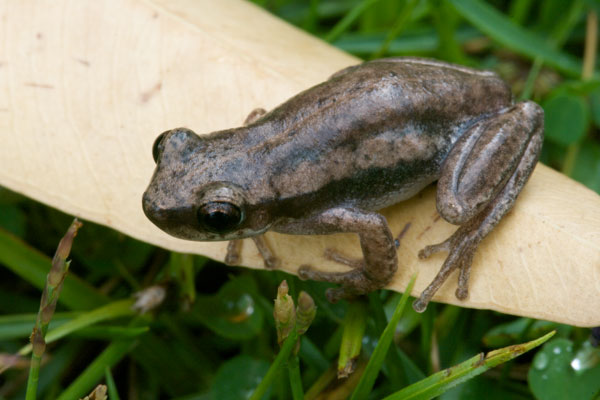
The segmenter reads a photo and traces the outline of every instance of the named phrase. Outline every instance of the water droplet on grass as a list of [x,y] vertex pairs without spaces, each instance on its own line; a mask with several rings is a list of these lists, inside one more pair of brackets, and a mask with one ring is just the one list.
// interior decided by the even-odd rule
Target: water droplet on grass
[[545,369],[548,365],[549,361],[547,354],[543,353],[538,353],[535,358],[534,361],[534,368],[541,370]]

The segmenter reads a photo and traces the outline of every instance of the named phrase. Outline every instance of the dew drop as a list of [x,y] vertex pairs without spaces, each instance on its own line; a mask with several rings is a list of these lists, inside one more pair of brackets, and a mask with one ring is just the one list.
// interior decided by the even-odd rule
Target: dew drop
[[576,358],[572,360],[570,364],[573,370],[578,371],[580,371],[582,368],[582,364],[580,359],[578,358]]
[[572,369],[578,374],[580,374],[588,370],[597,366],[600,362],[600,349],[593,347],[589,341],[584,343],[575,355],[570,364]]
[[545,369],[548,366],[549,360],[548,356],[544,353],[538,353],[534,360],[534,368],[541,370]]
[[223,303],[228,320],[233,323],[243,323],[252,316],[255,310],[254,306],[254,302],[251,296],[247,294],[241,294],[239,297],[226,299]]
[[561,348],[557,346],[558,347],[554,347],[553,349],[553,353],[558,355],[559,354],[561,353]]

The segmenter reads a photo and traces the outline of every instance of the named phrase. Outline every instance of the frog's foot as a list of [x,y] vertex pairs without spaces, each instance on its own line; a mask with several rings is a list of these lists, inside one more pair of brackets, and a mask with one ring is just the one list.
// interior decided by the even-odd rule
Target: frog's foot
[[[252,238],[263,259],[264,264],[267,269],[278,269],[281,263],[279,258],[275,256],[264,239],[263,235],[252,237]],[[232,240],[228,243],[227,252],[224,261],[225,264],[230,265],[239,265],[242,243],[242,239],[235,239],[237,240]]]
[[279,269],[281,264],[280,259],[273,254],[265,240],[263,235],[255,236],[251,238],[253,240],[263,259],[265,267],[268,269]]
[[224,261],[226,265],[234,266],[239,264],[241,257],[240,257],[242,242],[241,238],[240,239],[232,240],[228,242],[227,251]]
[[298,274],[301,279],[324,281],[341,284],[342,288],[328,290],[327,297],[334,302],[344,298],[350,298],[365,294],[384,287],[391,281],[397,269],[397,255],[394,240],[384,217],[378,213],[347,207],[332,208],[298,221],[286,221],[285,225],[276,226],[277,231],[282,233],[303,234],[328,234],[344,232],[352,232],[358,234],[364,260],[352,260],[345,257],[332,250],[326,251],[326,257],[351,267],[351,271],[334,273],[318,271],[310,266],[304,265],[299,268]]
[[478,236],[469,235],[469,232],[465,229],[460,229],[444,242],[433,245],[427,246],[419,252],[419,258],[424,259],[433,254],[444,251],[450,252],[440,270],[434,279],[422,293],[418,299],[413,303],[413,308],[418,312],[423,312],[433,296],[455,269],[459,268],[460,270],[458,281],[458,287],[455,293],[456,297],[461,300],[467,299],[468,293],[468,282],[474,253],[480,240]]
[[302,265],[298,270],[298,276],[304,280],[309,280],[325,281],[342,285],[341,287],[331,288],[327,289],[326,294],[328,301],[335,303],[342,299],[351,299],[381,288],[385,286],[386,282],[377,282],[369,277],[365,276],[364,269],[359,268],[346,272],[327,272],[319,271],[308,265]]

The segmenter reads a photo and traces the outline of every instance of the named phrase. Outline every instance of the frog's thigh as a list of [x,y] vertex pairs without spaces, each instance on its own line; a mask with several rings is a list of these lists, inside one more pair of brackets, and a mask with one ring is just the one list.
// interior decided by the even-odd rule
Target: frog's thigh
[[292,222],[275,228],[278,232],[296,234],[327,234],[347,232],[358,233],[364,258],[363,268],[341,273],[332,273],[318,271],[308,266],[301,267],[298,272],[301,278],[326,281],[343,284],[344,288],[328,292],[330,300],[335,301],[341,298],[364,294],[383,287],[391,280],[397,268],[397,256],[393,238],[389,229],[387,222],[383,216],[374,212],[368,212],[352,208],[343,208],[339,207],[327,210],[308,219]]
[[[444,163],[437,187],[437,210],[445,219],[454,224],[461,225],[480,213],[489,203],[497,197],[515,171],[528,177],[535,163],[543,137],[543,110],[534,102],[522,102],[477,123],[457,141]],[[534,157],[533,163],[521,159]]]

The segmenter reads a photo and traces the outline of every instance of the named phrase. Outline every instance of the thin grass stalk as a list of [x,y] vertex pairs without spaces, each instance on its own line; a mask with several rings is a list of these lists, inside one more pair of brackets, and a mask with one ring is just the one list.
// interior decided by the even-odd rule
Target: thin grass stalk
[[41,361],[46,347],[45,337],[57,303],[70,263],[67,259],[71,249],[74,238],[82,224],[76,218],[70,226],[66,234],[60,241],[55,254],[53,258],[51,268],[47,276],[46,284],[42,293],[38,315],[30,339],[32,346],[32,353],[30,371],[27,384],[26,395],[26,400],[35,400],[37,395],[37,391]]

